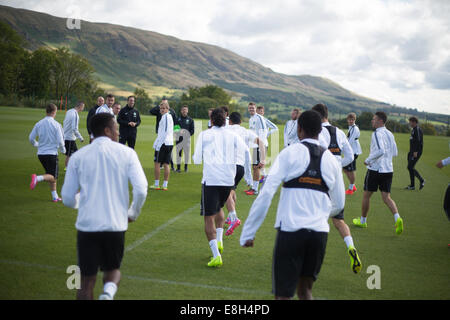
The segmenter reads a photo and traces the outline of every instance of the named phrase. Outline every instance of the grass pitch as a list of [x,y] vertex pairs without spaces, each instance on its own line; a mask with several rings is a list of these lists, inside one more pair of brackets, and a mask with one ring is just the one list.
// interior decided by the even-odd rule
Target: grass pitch
[[[402,236],[395,236],[392,216],[378,193],[373,195],[367,229],[357,229],[351,225],[351,219],[360,216],[364,171],[363,161],[368,155],[371,132],[362,132],[361,141],[364,154],[358,160],[357,185],[358,190],[354,196],[347,196],[345,216],[363,263],[363,270],[358,276],[351,272],[345,244],[331,224],[324,264],[313,290],[314,297],[325,299],[450,299],[450,250],[447,246],[450,241],[450,223],[444,215],[442,207],[443,196],[450,178],[450,168],[437,169],[435,163],[449,155],[448,138],[425,136],[424,153],[416,167],[427,181],[422,191],[407,191],[402,189],[409,183],[406,156],[409,146],[409,134],[396,134],[399,156],[394,159],[394,173],[392,196],[406,225]],[[223,267],[218,269],[206,268],[211,253],[203,229],[203,219],[199,214],[201,166],[190,165],[188,173],[171,173],[168,192],[150,191],[141,215],[135,223],[130,224],[126,236],[126,248],[122,268],[122,281],[115,299],[272,299],[271,288],[272,251],[276,232],[273,227],[278,199],[277,193],[265,221],[257,234],[254,248],[240,248],[239,239],[242,226],[230,237],[224,237]],[[67,289],[68,267],[77,264],[75,223],[76,211],[51,202],[48,185],[41,183],[32,192],[29,188],[30,173],[43,173],[34,148],[27,141],[34,123],[44,117],[45,110],[0,107],[0,193],[1,197],[0,208],[0,299],[74,299],[76,291]],[[155,117],[144,115],[138,133],[136,148],[149,183],[153,184],[153,142],[155,138]],[[237,214],[244,223],[254,198],[244,195],[245,183],[241,182],[238,191]],[[369,289],[367,285],[372,275],[366,271],[371,264],[380,267],[381,289]],[[59,155],[60,175],[58,182],[59,193],[64,180],[64,155]],[[80,130],[87,141],[85,125],[86,111],[80,116]],[[95,294],[99,296],[101,289],[101,274],[99,274]],[[56,119],[61,123],[65,112],[58,112]],[[280,127],[279,141],[281,146],[283,128]],[[79,148],[84,145],[77,142]]]

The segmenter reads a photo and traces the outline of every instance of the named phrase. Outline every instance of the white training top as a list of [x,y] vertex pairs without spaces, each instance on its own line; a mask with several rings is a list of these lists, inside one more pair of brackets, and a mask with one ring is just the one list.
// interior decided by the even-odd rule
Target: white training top
[[393,172],[393,165],[392,158],[398,155],[397,147],[394,136],[390,131],[384,127],[377,128],[372,134],[369,157],[364,161],[368,164],[367,168],[370,170],[377,171],[381,173],[388,173]]
[[[319,232],[329,232],[328,217],[338,215],[345,206],[345,190],[341,166],[328,149],[323,154],[320,167],[323,179],[329,189],[328,194],[316,190],[296,188],[282,188],[279,201],[275,223],[275,227],[287,232],[293,232],[303,228],[309,229]],[[241,232],[240,244],[244,245],[247,240],[255,239],[255,235],[265,218],[273,197],[281,183],[286,182],[302,175],[308,167],[310,160],[309,150],[305,145],[298,143],[284,148],[279,154],[271,168],[264,186],[252,206],[248,217]],[[301,141],[319,145],[318,141],[314,139],[305,139]]]
[[443,166],[446,166],[450,164],[450,157],[447,158],[442,160]]
[[168,112],[161,116],[161,118],[159,124],[157,137],[153,145],[153,148],[158,152],[163,144],[167,146],[173,146],[173,129],[174,125],[173,123],[173,119],[170,113]]
[[78,138],[81,141],[83,141],[83,138],[79,131],[78,127],[79,123],[79,115],[76,109],[72,107],[66,114],[63,122],[64,136],[64,140],[74,141]]
[[[336,159],[340,162],[342,167],[346,166],[353,162],[354,158],[354,154],[352,149],[347,139],[347,137],[343,131],[336,127],[336,134],[337,142],[342,153],[344,157],[336,155]],[[321,128],[323,129],[319,135],[319,141],[321,146],[328,149],[331,139],[329,131],[325,128]],[[332,125],[328,122],[323,122],[321,127],[330,126]]]
[[[267,137],[268,135],[268,130],[265,118],[259,114],[255,113],[249,120],[249,129],[253,131],[264,143],[264,144],[267,148],[268,145]],[[250,148],[257,148],[258,146],[257,144],[253,143],[250,146]]]
[[[148,183],[145,175],[136,153],[133,149],[112,140],[107,137],[96,137],[91,144],[80,149],[71,156],[66,172],[64,184],[61,191],[63,203],[67,206],[79,210],[75,226],[77,230],[87,232],[112,231],[126,231],[128,227],[128,218],[136,220],[146,199]],[[133,201],[129,208],[129,182],[133,185]]]
[[297,132],[298,124],[297,120],[292,120],[287,121],[284,130],[284,147],[286,147],[291,144],[298,143],[300,142]]
[[201,132],[197,138],[193,160],[194,164],[201,164],[203,161],[203,173],[202,184],[209,186],[234,186],[234,180],[236,173],[236,166],[238,155],[238,150],[246,150],[247,156],[245,157],[251,158],[248,149],[243,140],[238,136],[224,127],[213,126],[212,128]]
[[359,140],[360,135],[360,131],[358,126],[356,125],[352,125],[354,126],[349,126],[349,131],[348,140],[351,147],[354,153],[354,154],[358,155],[362,154],[362,151]]
[[[58,148],[61,153],[66,153],[63,132],[61,125],[51,116],[47,116],[36,123],[31,132],[29,136],[29,141],[33,146],[38,148],[37,155],[58,155]],[[39,141],[40,142],[36,141],[36,137],[39,137]]]

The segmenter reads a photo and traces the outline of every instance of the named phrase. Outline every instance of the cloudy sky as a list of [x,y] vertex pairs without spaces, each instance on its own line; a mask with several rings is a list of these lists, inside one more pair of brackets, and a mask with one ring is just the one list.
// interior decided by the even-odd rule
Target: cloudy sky
[[77,18],[94,22],[107,22],[149,30],[187,40],[209,43],[226,48],[282,73],[296,75],[307,74],[326,77],[354,92],[364,96],[385,102],[426,111],[450,114],[450,1],[446,0],[278,0],[132,0],[94,1],[90,0],[64,1],[47,0],[33,1],[16,1],[0,0],[0,4],[44,12],[61,17]]

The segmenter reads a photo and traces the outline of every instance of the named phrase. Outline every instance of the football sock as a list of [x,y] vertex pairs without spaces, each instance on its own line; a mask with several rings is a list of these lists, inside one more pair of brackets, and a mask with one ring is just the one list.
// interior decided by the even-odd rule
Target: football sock
[[351,236],[346,236],[345,238],[344,236],[344,241],[347,246],[347,248],[355,246],[354,245],[353,240]]
[[354,186],[354,184],[349,184],[349,185],[348,189],[351,190],[353,190]]
[[219,255],[220,255],[218,248],[217,239],[212,239],[214,240],[209,241],[209,245],[211,250],[213,254],[213,258],[215,258]]
[[256,191],[258,191],[259,183],[259,181],[253,181],[252,189]]
[[163,188],[167,188],[168,184],[168,181],[164,180],[163,184]]
[[395,212],[394,217],[395,222],[397,222],[397,219],[401,217],[400,216],[397,212],[396,214]]
[[159,185],[159,180],[155,180],[155,184],[154,184],[157,188]]
[[237,216],[236,211],[230,211],[229,214],[230,219],[233,221],[237,219]]
[[57,191],[55,190],[56,191],[51,191],[51,192],[53,199],[57,199],[58,197]]
[[44,176],[43,175],[39,175],[38,177],[37,175],[37,182],[41,182],[44,181]]
[[114,298],[114,296],[116,293],[118,288],[116,284],[113,282],[107,282],[104,284],[103,291],[105,293],[106,293],[112,297],[110,298]]
[[223,240],[223,228],[216,228],[216,239],[218,242],[222,242]]
[[367,217],[362,217],[361,215],[360,221],[362,224],[366,223],[367,219]]

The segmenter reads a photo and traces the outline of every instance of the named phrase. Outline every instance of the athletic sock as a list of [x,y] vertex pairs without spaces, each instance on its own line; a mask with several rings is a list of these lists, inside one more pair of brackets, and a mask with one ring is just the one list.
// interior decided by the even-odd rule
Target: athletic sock
[[44,181],[44,176],[42,175],[40,175],[36,177],[38,179],[35,181],[40,182]]
[[56,191],[51,191],[51,192],[53,199],[57,199],[58,197],[57,191],[55,190]]
[[366,223],[367,219],[367,217],[362,217],[361,215],[360,221],[362,224]]
[[155,180],[154,186],[155,185],[157,188],[159,185],[159,180]]
[[103,288],[103,292],[108,294],[113,299],[115,294],[116,294],[118,288],[116,284],[113,282],[108,282],[106,283],[105,283]]
[[349,184],[349,185],[348,189],[351,190],[353,190],[354,186],[354,184]]
[[253,181],[252,188],[253,190],[258,191],[259,183],[259,181]]
[[400,216],[397,212],[396,214],[395,212],[394,217],[395,222],[397,222],[397,219],[401,217]]
[[216,258],[219,254],[220,256],[220,253],[218,249],[217,239],[212,239],[214,240],[209,241],[209,245],[213,255],[213,258]]
[[236,211],[230,211],[229,214],[230,219],[233,221],[237,219],[237,216]]
[[218,242],[222,242],[223,240],[223,228],[216,228],[216,239]]
[[167,188],[168,184],[168,181],[164,180],[163,184],[163,188]]
[[353,240],[351,236],[346,236],[345,238],[344,236],[344,241],[347,246],[347,248],[351,247],[355,247],[354,246]]

